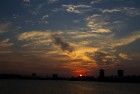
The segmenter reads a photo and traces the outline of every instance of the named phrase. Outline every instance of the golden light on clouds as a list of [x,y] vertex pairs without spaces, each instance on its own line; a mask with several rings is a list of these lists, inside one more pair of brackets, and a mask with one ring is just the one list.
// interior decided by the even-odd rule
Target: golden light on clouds
[[[77,75],[81,74],[83,75],[87,74],[92,70],[96,69],[100,66],[109,65],[115,65],[117,61],[118,62],[121,62],[121,60],[129,60],[131,59],[131,55],[126,53],[121,52],[117,52],[117,48],[120,47],[128,45],[133,42],[140,38],[139,33],[140,32],[135,32],[130,35],[120,38],[114,38],[114,33],[101,33],[101,32],[105,32],[104,29],[99,29],[100,33],[92,32],[86,31],[88,32],[74,31],[67,31],[63,32],[59,31],[48,31],[50,30],[42,31],[34,31],[24,32],[17,35],[17,41],[21,43],[19,46],[21,48],[15,53],[14,54],[10,52],[9,57],[7,56],[7,58],[11,58],[12,55],[13,61],[14,62],[28,62],[33,61],[30,63],[38,63],[39,65],[43,65],[50,69],[51,70],[56,69],[61,70],[65,69],[70,71],[77,76]],[[0,40],[0,45],[1,51],[0,53],[5,54],[8,54],[9,52],[6,51],[1,48],[4,48],[8,50],[8,51],[12,51],[12,48],[15,44],[12,43],[10,39]],[[3,58],[3,61],[6,61],[8,59]]]
[[95,53],[97,50],[97,48],[89,47],[78,47],[76,48],[75,49],[75,50],[69,53],[66,54],[70,57],[70,58],[74,60],[74,59],[78,59],[82,60],[86,62],[86,61],[89,62],[96,62],[88,56],[87,53]]
[[139,44],[140,36],[140,10],[137,4],[137,0],[88,0],[71,0],[72,2],[69,0],[4,0],[0,0],[1,7],[0,9],[1,13],[0,18],[0,71],[2,67],[3,69],[9,71],[6,66],[1,66],[4,64],[10,68],[14,61],[16,66],[12,68],[14,69],[21,70],[20,68],[17,67],[17,63],[22,63],[18,65],[22,67],[26,66],[24,70],[27,68],[33,72],[35,72],[31,69],[40,70],[44,72],[56,73],[60,71],[64,73],[65,72],[74,72],[79,76],[80,74],[84,75],[98,68],[118,65],[125,64],[127,67],[132,65],[127,63],[132,62],[137,62],[132,64],[136,66],[135,64],[139,65],[140,58],[140,42]]
[[125,60],[129,58],[127,54],[121,53],[118,55],[123,59]]
[[[36,48],[33,50],[40,50],[45,49],[44,52],[44,53],[51,54],[61,54],[59,53],[66,55],[71,60],[79,60],[77,59],[87,62],[94,62],[96,61],[88,55],[91,54],[93,58],[96,52],[105,52],[107,56],[104,57],[104,60],[110,54],[112,54],[111,58],[117,57],[115,55],[116,48],[130,43],[136,40],[137,39],[139,39],[139,32],[136,32],[134,33],[130,36],[124,37],[119,39],[115,39],[113,38],[113,34],[97,34],[89,32],[81,32],[77,31],[69,32],[65,32],[57,31],[59,32],[41,31],[34,31],[30,32],[25,32],[21,34],[18,36],[18,40],[23,42],[25,43],[21,46],[23,47],[30,48]],[[104,31],[104,29],[101,29],[101,31]]]

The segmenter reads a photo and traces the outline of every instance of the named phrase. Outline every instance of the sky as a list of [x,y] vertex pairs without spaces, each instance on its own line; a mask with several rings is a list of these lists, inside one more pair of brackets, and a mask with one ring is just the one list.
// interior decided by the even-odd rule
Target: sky
[[81,74],[84,75],[89,75],[94,76],[98,74],[98,70],[102,68],[106,70],[106,74],[114,75],[116,74],[116,70],[121,69],[125,70],[125,74],[130,75],[134,74],[136,75],[140,75],[140,23],[140,0],[0,0],[0,73],[6,73],[27,74],[36,73],[40,75],[50,75],[54,73],[64,76],[77,76]]

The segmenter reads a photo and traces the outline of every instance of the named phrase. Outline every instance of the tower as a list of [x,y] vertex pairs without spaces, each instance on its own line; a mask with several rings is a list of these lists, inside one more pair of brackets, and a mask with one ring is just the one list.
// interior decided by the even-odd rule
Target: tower
[[58,78],[58,74],[53,74],[52,77],[53,79],[57,79]]
[[117,70],[118,77],[120,77],[120,78],[124,76],[124,70]]
[[99,72],[99,78],[104,78],[104,69],[100,69]]

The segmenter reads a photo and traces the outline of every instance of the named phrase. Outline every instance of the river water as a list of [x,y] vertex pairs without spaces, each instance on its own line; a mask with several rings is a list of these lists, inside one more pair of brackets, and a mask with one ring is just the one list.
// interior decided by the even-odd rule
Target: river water
[[93,82],[75,81],[59,81],[41,80],[0,80],[0,94],[140,94],[140,84],[134,83],[109,83],[97,82]]

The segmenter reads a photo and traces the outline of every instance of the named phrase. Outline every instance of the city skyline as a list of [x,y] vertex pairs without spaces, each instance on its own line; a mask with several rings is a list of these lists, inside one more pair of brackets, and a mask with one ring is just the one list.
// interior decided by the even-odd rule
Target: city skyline
[[121,69],[125,70],[125,74],[129,74],[140,75],[140,35],[140,0],[1,0],[0,3],[0,73],[10,73],[29,74],[33,73],[42,74],[52,74],[57,73],[61,75],[71,76],[88,75],[97,75],[99,69],[104,69],[108,71],[107,75],[112,74],[117,70]]

